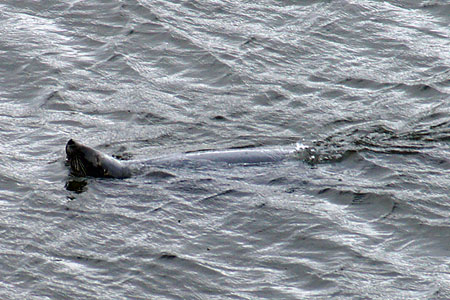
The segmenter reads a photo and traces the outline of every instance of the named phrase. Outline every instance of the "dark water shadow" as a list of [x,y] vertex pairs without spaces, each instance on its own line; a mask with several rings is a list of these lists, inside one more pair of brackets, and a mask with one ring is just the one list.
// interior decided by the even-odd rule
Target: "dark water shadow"
[[86,178],[82,178],[76,177],[78,178],[73,177],[69,177],[66,182],[65,185],[65,189],[68,191],[73,192],[77,194],[80,194],[86,191],[87,189],[87,182]]

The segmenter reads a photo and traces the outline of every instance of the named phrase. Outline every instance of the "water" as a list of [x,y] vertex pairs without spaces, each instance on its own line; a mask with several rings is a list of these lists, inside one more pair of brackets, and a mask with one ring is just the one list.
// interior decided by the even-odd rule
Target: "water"
[[[327,298],[356,299],[450,299],[450,159],[450,38],[450,4],[446,1],[286,1],[129,1],[3,1],[0,5],[0,122],[1,130],[0,183],[0,295],[2,299],[317,299]],[[70,137],[124,159],[139,159],[186,151],[243,147],[285,147],[300,141],[305,147],[305,158],[272,165],[224,167],[155,169],[153,173],[124,180],[71,178],[64,163],[64,145]]]

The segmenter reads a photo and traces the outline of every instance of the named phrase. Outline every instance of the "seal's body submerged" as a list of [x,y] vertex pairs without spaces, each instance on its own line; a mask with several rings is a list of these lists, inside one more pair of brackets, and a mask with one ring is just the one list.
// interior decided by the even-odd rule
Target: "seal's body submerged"
[[209,151],[170,155],[151,159],[143,161],[120,161],[114,158],[89,147],[83,145],[71,139],[66,146],[66,152],[67,158],[72,174],[79,176],[122,178],[130,177],[133,172],[133,166],[143,165],[178,165],[187,162],[200,163],[209,162],[231,164],[257,164],[281,161],[296,151],[293,149],[235,149],[219,151]]

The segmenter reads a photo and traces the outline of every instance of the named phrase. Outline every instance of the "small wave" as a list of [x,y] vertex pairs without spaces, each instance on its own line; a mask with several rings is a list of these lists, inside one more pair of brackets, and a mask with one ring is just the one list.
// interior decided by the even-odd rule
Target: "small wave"
[[320,139],[307,142],[303,141],[297,144],[297,150],[303,159],[309,163],[314,164],[341,160],[355,152],[363,152],[367,151],[372,152],[390,154],[420,154],[439,145],[438,143],[445,142],[450,140],[450,119],[446,113],[442,112],[436,112],[424,116],[412,121],[406,129],[394,129],[381,122],[376,124],[368,124],[356,123],[350,120],[344,120],[338,123],[334,122],[332,126],[338,126],[342,127],[331,134]]
[[317,193],[324,197],[334,204],[342,205],[346,206],[346,211],[359,217],[371,221],[378,220],[383,218],[387,218],[394,210],[396,206],[396,203],[390,195],[368,192],[357,192],[350,190],[345,190],[334,188],[326,188],[318,191]]

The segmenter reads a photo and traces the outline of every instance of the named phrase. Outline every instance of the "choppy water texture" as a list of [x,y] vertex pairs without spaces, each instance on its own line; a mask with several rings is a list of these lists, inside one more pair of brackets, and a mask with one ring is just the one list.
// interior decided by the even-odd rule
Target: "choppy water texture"
[[[0,3],[0,151],[0,299],[322,299],[327,297],[362,299],[450,299],[450,25],[450,3],[445,0],[356,1],[351,0],[307,1],[25,1],[5,0]],[[64,161],[64,145],[70,137],[124,159],[140,159],[176,152],[258,146],[283,147],[300,141],[305,147],[305,158],[270,165],[163,169],[124,180],[69,177]]]

